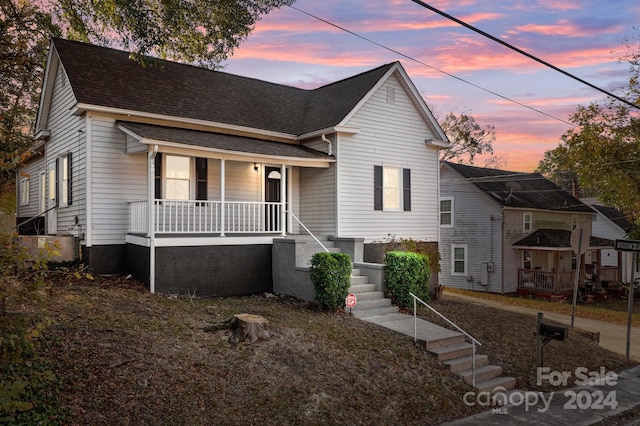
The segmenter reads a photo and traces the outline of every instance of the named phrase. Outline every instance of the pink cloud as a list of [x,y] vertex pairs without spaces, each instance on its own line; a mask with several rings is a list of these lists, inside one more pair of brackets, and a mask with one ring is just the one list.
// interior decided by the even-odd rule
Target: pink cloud
[[[593,33],[593,29],[588,27],[581,26],[565,19],[559,21],[555,24],[551,25],[529,24],[516,27],[517,32],[526,32],[539,34],[556,36],[577,37],[591,36]],[[623,28],[619,24],[608,28],[599,30],[599,34],[612,34],[619,33]],[[508,33],[515,33],[515,31],[511,31]]]

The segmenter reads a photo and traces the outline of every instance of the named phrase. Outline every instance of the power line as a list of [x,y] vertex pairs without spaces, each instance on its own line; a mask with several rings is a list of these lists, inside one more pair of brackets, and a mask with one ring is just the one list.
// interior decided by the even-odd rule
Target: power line
[[510,44],[467,23],[454,17],[419,0],[412,0],[413,2],[438,14],[461,25],[490,39],[533,60],[544,65],[569,77],[582,83],[607,95],[632,107],[640,110],[640,106],[636,104],[603,89],[560,68]]
[[421,61],[401,52],[384,45],[327,20],[293,6],[289,4],[289,7],[299,12],[336,28],[375,45],[405,58],[441,73],[462,82],[484,91],[498,97],[553,119],[562,122],[571,126],[575,126],[575,124],[518,101],[476,84]]

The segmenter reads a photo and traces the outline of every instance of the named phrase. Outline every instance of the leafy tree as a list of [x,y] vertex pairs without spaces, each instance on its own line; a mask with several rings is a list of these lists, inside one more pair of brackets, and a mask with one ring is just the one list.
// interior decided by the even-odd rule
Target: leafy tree
[[177,61],[190,63],[210,68],[216,68],[220,62],[232,54],[234,49],[246,38],[262,15],[284,5],[292,4],[295,0],[221,0],[217,1],[197,0],[101,0],[94,1],[77,0],[50,0],[58,4],[57,15],[69,38],[105,45],[118,45],[136,53],[138,57],[148,54]]
[[19,154],[27,149],[32,142],[31,131],[41,84],[41,78],[48,48],[49,38],[60,34],[49,14],[42,11],[30,1],[0,0],[0,193],[5,195],[16,193],[13,189],[16,163],[20,159]]
[[215,69],[222,60],[232,55],[233,51],[248,35],[261,16],[280,6],[291,4],[295,0],[221,0],[213,2],[201,0],[0,0],[0,194],[15,194],[15,168],[20,159],[17,155],[27,150],[32,141],[31,137],[50,37],[61,36],[96,44],[122,47],[133,52],[132,56],[141,61],[146,54]]
[[[612,99],[605,99],[586,106],[579,106],[577,110],[569,119],[576,126],[564,133],[560,145],[554,149],[546,152],[544,158],[537,169],[553,180],[557,180],[564,175],[575,176],[580,186],[592,190],[601,202],[625,212],[636,225],[640,224],[640,107],[635,108]],[[640,106],[640,48],[622,58],[630,64],[630,77],[628,86],[624,90],[626,99]]]
[[491,125],[487,125],[483,127],[471,115],[464,113],[458,115],[450,111],[440,125],[450,141],[450,147],[441,154],[441,161],[449,161],[456,160],[459,162],[468,161],[469,164],[474,164],[475,155],[490,154],[493,156],[493,149],[492,145],[496,138],[495,133],[495,127]]

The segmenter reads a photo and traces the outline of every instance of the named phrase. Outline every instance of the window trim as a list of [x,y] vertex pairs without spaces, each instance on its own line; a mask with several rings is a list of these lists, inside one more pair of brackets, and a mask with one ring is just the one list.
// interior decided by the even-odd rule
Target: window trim
[[[526,211],[524,212],[523,213],[523,233],[531,233],[533,229],[533,215],[531,211]],[[527,215],[529,218],[528,222],[527,220]],[[528,224],[528,229],[527,227]]]
[[58,207],[66,207],[72,205],[72,160],[72,154],[69,152],[57,158],[56,163],[56,189],[57,193],[56,197],[58,200]]
[[570,222],[571,220],[570,225],[571,231],[575,230],[579,225],[579,218],[577,214],[572,214],[571,217]]
[[[468,276],[468,244],[451,244],[451,276]],[[455,262],[456,264],[455,250],[461,247],[464,251],[464,259],[462,260],[464,265],[464,272],[455,272]]]
[[[194,173],[193,169],[194,165],[193,157],[171,154],[167,154],[163,156],[163,173],[162,177],[163,183],[163,195],[167,200],[176,201],[189,201],[194,199]],[[170,178],[166,175],[169,171],[168,163],[171,157],[188,160],[187,168],[188,174],[188,178],[180,178],[174,177]],[[180,181],[188,181],[188,193],[186,199],[180,198],[168,198],[167,191],[167,184],[169,180]]]
[[[454,226],[454,197],[450,196],[452,197],[442,197],[440,198],[439,215],[439,223],[440,227],[445,228],[453,228]],[[450,216],[450,223],[448,224],[443,224],[442,219],[442,214],[447,212]],[[442,202],[445,201],[449,201],[451,202],[449,211],[443,211],[442,208]]]
[[[392,165],[374,165],[374,210],[378,211],[395,212],[411,212],[411,169]],[[398,185],[396,189],[397,195],[397,207],[386,207],[384,194],[387,187],[385,187],[385,169],[390,170],[392,169],[396,171],[398,176]]]
[[[188,179],[168,178],[167,175],[168,168],[167,161],[169,157],[174,157],[185,158],[189,160],[188,171],[189,169],[189,190],[188,199],[170,199],[173,201],[206,201],[208,198],[208,185],[209,159],[205,157],[197,157],[168,153],[157,153],[155,158],[154,169],[154,197],[159,200],[168,199],[166,194],[167,190],[167,179],[186,180]],[[199,174],[198,163],[204,163],[202,170],[204,175]],[[204,189],[204,193],[199,193],[199,186]]]
[[20,205],[23,206],[29,205],[30,197],[30,181],[29,177],[23,177],[20,181]]

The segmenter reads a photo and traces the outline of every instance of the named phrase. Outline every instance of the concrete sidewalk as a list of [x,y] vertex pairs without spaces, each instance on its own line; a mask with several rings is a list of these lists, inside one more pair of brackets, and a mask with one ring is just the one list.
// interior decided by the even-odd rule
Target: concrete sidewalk
[[[454,421],[446,424],[451,425],[529,425],[533,424],[548,425],[590,425],[601,421],[608,417],[626,412],[640,405],[640,366],[617,374],[616,385],[584,386],[544,394],[536,392],[513,391],[507,395],[516,402],[494,410],[490,410],[476,415]],[[639,425],[640,421],[636,419],[624,424],[631,425]],[[512,396],[525,397],[517,399]],[[477,400],[470,397],[470,401]]]
[[[599,386],[586,385],[544,394],[537,392],[516,390],[506,394],[513,403],[493,411],[488,407],[488,411],[449,423],[451,425],[526,425],[533,424],[556,425],[588,425],[597,423],[608,417],[620,414],[640,406],[640,365],[617,375],[616,385],[603,384]],[[600,346],[624,356],[626,352],[626,343],[627,327],[596,320],[574,317],[574,327],[586,331],[600,333]],[[492,300],[446,292],[446,297],[455,298],[496,308],[536,316],[539,310],[501,304]],[[631,334],[630,358],[640,362],[640,330],[636,327],[632,327]],[[542,310],[544,318],[563,324],[570,325],[572,317]],[[624,424],[640,426],[640,420],[636,419]],[[470,397],[469,401],[476,401]]]
[[[606,349],[624,356],[626,355],[627,329],[627,325],[619,325],[591,319],[580,318],[576,316],[574,319],[574,328],[590,332],[600,333],[600,346]],[[537,312],[543,312],[544,319],[553,321],[570,326],[571,322],[571,315],[565,315],[522,307],[502,304],[496,301],[471,296],[448,292],[445,291],[445,297],[455,298],[488,306],[509,311],[537,316]],[[630,359],[640,362],[640,328],[636,327],[631,327]]]

